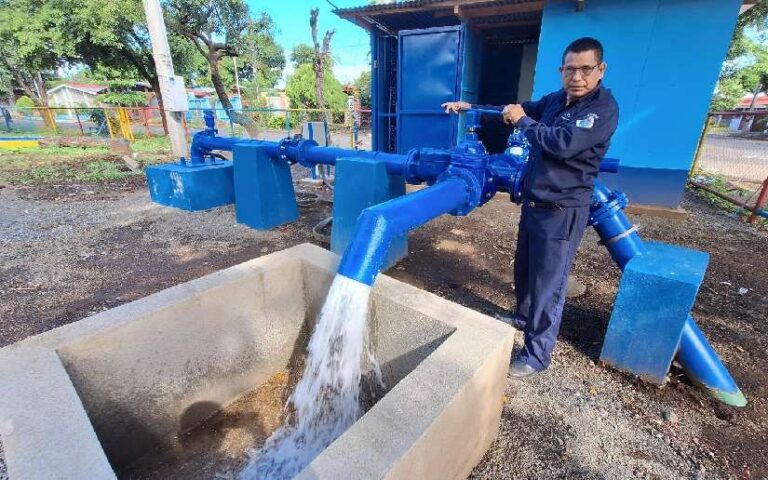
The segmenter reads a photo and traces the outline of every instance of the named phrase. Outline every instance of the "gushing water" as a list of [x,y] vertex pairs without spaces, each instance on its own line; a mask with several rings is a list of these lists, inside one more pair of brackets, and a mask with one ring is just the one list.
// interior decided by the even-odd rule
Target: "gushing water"
[[307,361],[302,377],[288,401],[294,416],[285,426],[273,433],[260,451],[256,452],[240,475],[240,480],[267,479],[290,479],[296,475],[361,416],[360,387],[364,354],[370,359],[377,379],[381,383],[380,371],[368,347],[368,333],[366,324],[370,287],[338,274],[333,282],[316,324],[314,332],[309,342]]

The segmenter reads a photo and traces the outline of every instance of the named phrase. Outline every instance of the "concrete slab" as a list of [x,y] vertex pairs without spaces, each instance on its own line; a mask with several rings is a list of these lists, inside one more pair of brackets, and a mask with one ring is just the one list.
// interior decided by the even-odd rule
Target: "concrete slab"
[[[147,451],[166,447],[171,437],[190,428],[288,365],[293,355],[305,349],[306,335],[323,303],[338,262],[338,257],[316,246],[305,244],[232,267],[0,349],[0,430],[10,478],[107,479]],[[507,325],[385,276],[380,276],[372,294],[370,319],[375,352],[381,363],[389,392],[350,429],[304,470],[300,478],[464,478],[479,461],[497,433],[514,331]]]

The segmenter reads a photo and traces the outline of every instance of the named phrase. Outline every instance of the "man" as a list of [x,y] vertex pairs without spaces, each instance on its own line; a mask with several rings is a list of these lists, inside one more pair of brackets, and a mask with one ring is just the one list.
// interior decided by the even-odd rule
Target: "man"
[[[560,326],[568,278],[575,254],[587,224],[593,183],[618,122],[618,107],[610,91],[601,84],[606,69],[601,42],[591,38],[581,38],[573,42],[565,49],[560,70],[563,88],[544,97],[538,101],[492,108],[502,111],[505,122],[521,129],[531,144],[528,173],[524,186],[524,198],[519,228],[514,270],[514,277],[517,307],[510,323],[524,331],[524,346],[512,363],[509,374],[514,377],[524,377],[548,368]],[[467,102],[450,102],[443,105],[447,112],[458,112],[472,107]]]
[[0,110],[4,119],[6,126],[6,130],[11,133],[11,129],[12,119],[9,110],[4,107],[0,107]]

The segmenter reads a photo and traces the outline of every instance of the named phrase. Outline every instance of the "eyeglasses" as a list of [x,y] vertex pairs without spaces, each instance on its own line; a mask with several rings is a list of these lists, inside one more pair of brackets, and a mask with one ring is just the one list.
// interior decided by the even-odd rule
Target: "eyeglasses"
[[581,73],[582,77],[587,77],[591,75],[600,65],[596,65],[594,66],[572,67],[560,67],[559,70],[563,75],[569,78],[575,75],[577,71]]

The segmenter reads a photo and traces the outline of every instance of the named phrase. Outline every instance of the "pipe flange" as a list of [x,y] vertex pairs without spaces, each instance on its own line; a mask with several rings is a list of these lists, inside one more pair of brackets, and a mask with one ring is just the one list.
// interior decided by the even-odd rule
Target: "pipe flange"
[[301,165],[307,168],[313,168],[314,164],[310,162],[306,159],[306,152],[309,148],[314,146],[318,146],[317,142],[311,139],[303,139],[299,140],[296,146],[296,161]]
[[297,163],[289,157],[288,151],[289,147],[293,146],[294,139],[290,137],[286,137],[280,141],[278,148],[279,158],[284,161],[291,165]]
[[404,164],[403,175],[405,179],[406,183],[413,184],[420,183],[422,179],[419,178],[417,174],[418,165],[420,160],[420,152],[416,147],[408,151],[406,160]]
[[463,168],[451,167],[438,176],[437,183],[451,179],[457,178],[463,180],[467,189],[467,202],[463,205],[449,212],[451,215],[462,216],[466,215],[481,204],[482,186],[476,175],[469,170]]
[[525,162],[518,165],[517,171],[513,174],[513,180],[511,183],[512,187],[512,191],[510,191],[510,196],[513,202],[517,204],[521,203],[523,199],[523,188],[524,182],[528,169],[528,164],[529,163]]

